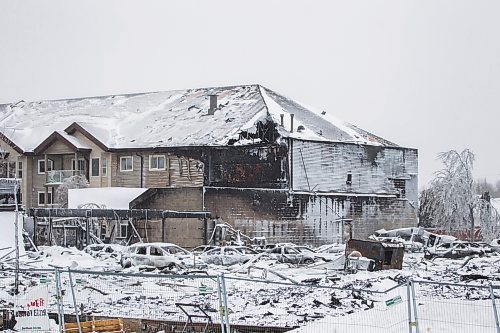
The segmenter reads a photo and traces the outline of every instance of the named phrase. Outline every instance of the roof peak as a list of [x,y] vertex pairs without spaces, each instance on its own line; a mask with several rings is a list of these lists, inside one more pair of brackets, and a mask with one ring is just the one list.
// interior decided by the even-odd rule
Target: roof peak
[[22,99],[18,101],[7,103],[0,104],[0,106],[18,106],[22,104],[49,102],[76,101],[88,99],[99,99],[121,97],[131,97],[143,95],[164,93],[180,91],[201,90],[222,90],[240,87],[261,87],[265,89],[270,90],[270,89],[258,83],[254,83],[250,84],[229,85],[225,86],[216,86],[200,87],[177,89],[139,92],[109,94],[89,96],[62,98],[31,100],[26,100]]

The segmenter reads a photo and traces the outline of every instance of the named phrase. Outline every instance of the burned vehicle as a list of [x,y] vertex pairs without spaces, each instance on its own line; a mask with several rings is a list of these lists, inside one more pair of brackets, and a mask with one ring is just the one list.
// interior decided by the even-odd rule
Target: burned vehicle
[[218,247],[204,252],[199,256],[204,262],[208,264],[228,266],[246,263],[259,253],[248,247],[242,246],[224,246],[222,247]]
[[196,255],[199,255],[203,253],[213,249],[218,248],[218,246],[206,245],[200,245],[202,246],[198,246],[192,249],[191,252],[192,253]]
[[302,252],[295,248],[295,246],[286,245],[284,246],[276,247],[267,251],[266,256],[270,257],[270,258],[282,263],[299,264],[306,264],[306,265],[314,263],[316,259],[315,256],[305,252],[307,251]]
[[491,241],[490,244],[489,244],[493,251],[500,252],[500,239],[495,239]]
[[109,257],[113,258],[120,259],[122,253],[126,251],[127,247],[122,245],[116,244],[92,244],[85,247],[83,251],[89,254],[95,258],[105,258]]
[[437,257],[456,259],[465,257],[473,255],[477,255],[481,256],[487,253],[492,253],[492,248],[488,246],[485,246],[479,243],[472,243],[460,241],[454,241],[447,243],[442,243],[432,247],[426,248],[424,252],[424,258],[431,259]]
[[186,250],[174,244],[168,243],[138,243],[129,247],[127,252],[123,253],[120,262],[121,266],[125,268],[132,266],[150,266],[158,268],[171,268],[175,266],[182,267],[198,267],[207,266],[200,260],[195,258],[193,254]]
[[369,239],[389,243],[400,243],[404,245],[405,250],[413,252],[421,252],[423,249],[430,235],[430,233],[421,228],[401,228],[399,229],[387,230],[383,229],[377,230],[373,235],[369,236]]

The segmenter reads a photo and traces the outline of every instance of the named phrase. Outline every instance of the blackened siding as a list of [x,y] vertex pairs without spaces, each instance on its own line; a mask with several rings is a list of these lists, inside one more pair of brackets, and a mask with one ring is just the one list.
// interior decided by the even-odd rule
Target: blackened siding
[[293,242],[299,244],[317,245],[341,242],[348,234],[349,225],[351,225],[353,238],[366,238],[378,229],[386,229],[416,226],[416,209],[406,200],[391,198],[357,197],[337,196],[291,195],[285,191],[275,190],[226,189],[206,188],[204,195],[205,208],[211,212],[212,216],[220,218],[251,237],[266,237],[268,242]]
[[210,151],[207,160],[209,167],[207,184],[211,186],[232,187],[261,188],[285,188],[287,185],[286,179],[287,161],[287,149],[285,146],[273,145],[266,145],[264,146],[242,147],[232,147],[221,149],[214,149]]
[[396,188],[394,180],[404,180],[406,190],[403,196],[416,203],[418,194],[418,187],[417,178],[418,168],[417,151],[413,149],[394,147],[369,146],[340,143],[327,143],[293,140],[291,152],[292,166],[292,184],[294,191],[335,192],[344,193],[401,195],[401,191]]

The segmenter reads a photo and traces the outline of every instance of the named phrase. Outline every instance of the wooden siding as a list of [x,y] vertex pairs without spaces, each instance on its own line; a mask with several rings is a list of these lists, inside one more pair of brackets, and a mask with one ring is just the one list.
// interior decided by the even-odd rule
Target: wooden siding
[[[110,186],[110,177],[109,167],[110,163],[109,158],[109,154],[105,152],[98,146],[81,133],[76,130],[73,134],[74,138],[75,137],[81,142],[91,149],[88,167],[89,167],[88,173],[89,175],[89,181],[90,187],[106,187]],[[93,177],[91,175],[92,169],[91,162],[93,158],[100,158],[99,168],[100,168],[99,172],[99,176]],[[105,156],[108,158],[108,175],[104,177],[102,175],[102,160]]]
[[66,145],[66,144],[60,141],[55,141],[42,153],[51,154],[74,154],[74,150]]
[[[112,186],[127,187],[141,187],[141,156],[143,161],[142,170],[142,187],[150,188],[189,187],[199,187],[203,186],[204,174],[204,164],[195,158],[172,155],[165,153],[144,153],[140,155],[119,153],[121,154],[112,154],[111,161]],[[150,155],[159,156],[165,156],[166,160],[166,166],[165,170],[150,170]],[[131,156],[133,159],[133,171],[120,171],[120,157]]]

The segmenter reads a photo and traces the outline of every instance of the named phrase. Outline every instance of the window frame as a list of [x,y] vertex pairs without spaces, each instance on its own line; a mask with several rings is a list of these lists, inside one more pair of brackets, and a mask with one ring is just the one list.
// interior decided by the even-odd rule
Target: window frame
[[[83,158],[78,158],[78,162],[77,161],[76,163],[74,157],[73,159],[72,157],[71,162],[72,171],[78,171],[85,172],[86,170],[86,166],[85,159]],[[79,169],[80,164],[79,162],[82,161],[83,161],[83,169]]]
[[51,167],[49,168],[48,169],[46,165],[44,168],[44,172],[40,171],[41,168],[40,168],[42,161],[45,165],[45,159],[38,159],[37,168],[38,174],[45,174],[45,172],[53,171],[54,169],[54,164],[53,160],[47,158],[48,164]]
[[[90,163],[91,168],[90,175],[92,177],[100,177],[101,173],[101,169],[100,171],[101,165],[101,158],[99,157],[92,157]],[[98,165],[97,168],[94,168],[93,161],[96,160],[98,161]],[[97,174],[94,174],[94,171],[97,171]]]
[[[45,205],[52,205],[53,203],[52,199],[52,194],[51,192],[47,192],[47,199],[50,198],[50,200],[46,200],[49,202],[45,203],[45,191],[38,191],[37,194],[37,198],[38,206]],[[40,197],[42,194],[44,198],[44,203],[40,202]]]
[[107,158],[102,158],[100,163],[101,169],[101,176],[103,177],[107,177],[107,171],[108,166],[107,162]]
[[17,161],[17,165],[16,163],[17,169],[17,173],[16,175],[18,179],[22,179],[23,175],[23,161]]
[[[120,156],[120,172],[132,172],[133,170],[133,156],[131,155],[127,156]],[[128,159],[132,160],[131,161],[131,169],[123,169],[122,166],[122,161]]]
[[[166,156],[164,155],[150,155],[149,158],[149,170],[152,171],[162,171],[166,170]],[[159,168],[158,165],[159,158],[163,158],[163,168]],[[152,160],[155,159],[156,157],[156,168],[152,167]]]
[[[127,238],[129,233],[129,229],[128,222],[126,223],[119,223],[119,236],[117,238],[123,239]],[[123,232],[125,228],[125,236]]]

